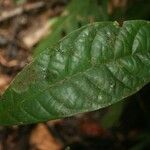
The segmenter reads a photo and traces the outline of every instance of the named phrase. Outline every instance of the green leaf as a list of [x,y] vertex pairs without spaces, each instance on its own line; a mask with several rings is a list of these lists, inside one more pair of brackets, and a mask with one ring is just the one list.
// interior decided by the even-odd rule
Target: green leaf
[[70,116],[79,113],[96,110],[108,106],[129,96],[141,89],[146,84],[150,81],[150,23],[147,21],[126,21],[121,28],[117,22],[106,22],[94,23],[83,27],[73,32],[64,38],[54,47],[44,51],[31,62],[16,78],[11,84],[0,100],[0,124],[3,125],[22,124],[38,122]]
[[17,4],[22,4],[26,2],[26,0],[12,0]]
[[101,4],[101,6],[98,5],[97,0],[76,0],[72,0],[66,8],[60,17],[57,17],[57,21],[53,24],[52,24],[51,28],[52,32],[48,33],[50,34],[38,44],[34,51],[34,57],[36,56],[44,50],[51,46],[55,44],[65,35],[66,35],[72,31],[81,27],[82,26],[87,24],[91,22],[101,21],[108,20],[108,18],[107,14],[104,10],[103,5],[105,4]]
[[104,128],[112,128],[113,126],[117,126],[119,122],[119,120],[122,114],[125,104],[126,100],[124,103],[124,101],[120,101],[122,102],[119,102],[109,107],[109,108],[102,118],[101,121],[101,123]]

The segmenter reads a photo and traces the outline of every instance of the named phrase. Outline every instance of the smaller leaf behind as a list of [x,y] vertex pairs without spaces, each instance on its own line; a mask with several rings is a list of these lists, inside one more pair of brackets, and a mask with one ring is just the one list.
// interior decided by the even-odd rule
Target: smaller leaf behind
[[60,17],[57,17],[57,21],[53,24],[52,24],[51,28],[52,32],[50,32],[48,36],[45,38],[39,43],[34,51],[34,56],[36,56],[41,52],[51,46],[55,44],[63,37],[72,31],[79,28],[84,25],[89,24],[87,23],[98,21],[102,21],[107,20],[107,13],[102,9],[104,9],[102,4],[102,6],[98,5],[97,0],[72,0],[68,5]]

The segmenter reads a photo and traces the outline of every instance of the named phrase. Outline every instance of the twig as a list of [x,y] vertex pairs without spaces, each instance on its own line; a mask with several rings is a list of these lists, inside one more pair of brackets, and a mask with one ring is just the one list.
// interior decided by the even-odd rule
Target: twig
[[20,15],[25,12],[28,12],[32,10],[41,8],[45,6],[46,5],[45,2],[41,1],[40,2],[32,3],[34,4],[21,5],[21,7],[16,8],[12,10],[3,12],[0,16],[0,22],[2,22],[16,16]]

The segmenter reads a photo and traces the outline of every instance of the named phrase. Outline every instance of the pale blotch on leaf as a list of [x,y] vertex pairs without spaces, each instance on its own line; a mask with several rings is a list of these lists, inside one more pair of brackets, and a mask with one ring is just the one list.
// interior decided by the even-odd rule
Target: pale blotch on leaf
[[36,82],[36,81],[38,77],[36,74],[36,70],[32,68],[29,69],[29,67],[27,70],[20,74],[18,74],[18,76],[15,81],[14,81],[12,85],[12,89],[16,92],[19,93],[27,91],[30,85]]

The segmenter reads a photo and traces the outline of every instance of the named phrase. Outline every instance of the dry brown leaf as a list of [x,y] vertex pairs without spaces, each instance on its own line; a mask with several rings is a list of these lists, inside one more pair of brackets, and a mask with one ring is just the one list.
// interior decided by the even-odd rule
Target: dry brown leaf
[[36,28],[34,26],[34,29],[32,28],[27,32],[26,33],[22,38],[22,41],[25,46],[30,49],[31,48],[42,39],[43,36],[47,35],[47,34],[49,31],[49,26],[50,26],[48,22],[46,23],[44,23],[40,26]]
[[17,60],[13,60],[9,61],[5,59],[5,58],[0,55],[0,64],[2,64],[4,66],[8,67],[12,67],[17,66],[19,62]]
[[90,136],[102,136],[105,132],[105,131],[100,125],[98,122],[87,119],[88,120],[82,120],[80,123],[80,129],[82,133]]
[[53,126],[57,124],[61,124],[62,120],[60,119],[55,119],[57,120],[52,120],[47,122],[48,127],[49,126]]
[[1,73],[0,78],[0,95],[2,95],[4,91],[5,91],[9,84],[12,79],[12,78],[6,75],[2,75]]
[[30,149],[35,150],[59,150],[63,147],[62,146],[51,134],[46,126],[47,125],[42,124],[38,124],[36,128],[32,131],[30,139],[30,144],[32,148]]
[[111,0],[109,1],[108,10],[109,14],[112,14],[115,8],[124,8],[127,4],[128,0]]

